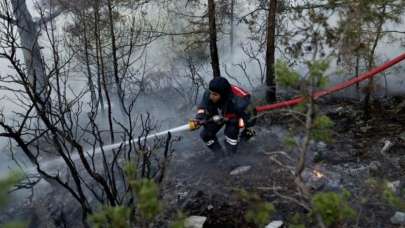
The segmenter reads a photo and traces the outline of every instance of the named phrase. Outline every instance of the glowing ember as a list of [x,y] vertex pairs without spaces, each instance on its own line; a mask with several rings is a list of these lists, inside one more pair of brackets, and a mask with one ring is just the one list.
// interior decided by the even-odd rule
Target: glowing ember
[[320,178],[325,177],[323,176],[325,175],[320,172],[316,170],[313,171],[313,172],[316,177]]

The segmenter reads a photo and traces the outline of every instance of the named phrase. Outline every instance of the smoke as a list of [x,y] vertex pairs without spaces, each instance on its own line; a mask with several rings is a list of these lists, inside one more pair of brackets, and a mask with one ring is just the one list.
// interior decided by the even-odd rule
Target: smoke
[[[193,99],[188,99],[196,94],[189,88],[193,85],[188,77],[190,73],[187,62],[191,56],[184,55],[184,44],[176,43],[177,36],[163,36],[152,43],[148,46],[143,60],[138,62],[138,67],[145,67],[146,79],[149,83],[150,91],[139,97],[136,104],[135,112],[140,115],[145,115],[149,112],[160,130],[177,126],[188,120],[193,114]],[[257,48],[257,44],[248,39],[251,34],[249,27],[246,23],[238,21],[235,25],[235,33],[234,48],[230,47],[229,34],[222,35],[218,41],[220,56],[221,72],[223,76],[229,78],[232,83],[241,85],[254,94],[259,92],[262,82],[262,77],[265,71],[264,52],[260,53],[258,61],[254,61],[247,56],[242,47],[250,47]],[[163,9],[163,5],[153,3],[143,10],[148,13],[146,17],[152,25],[157,25],[158,30],[165,31],[171,33],[181,32],[188,26],[173,14],[169,14]],[[377,84],[376,91],[377,96],[394,95],[404,94],[405,87],[402,75],[403,69],[399,67],[387,71],[384,75],[378,76],[376,80]],[[377,65],[401,53],[404,49],[399,42],[392,43],[388,38],[377,48]],[[20,107],[15,96],[11,91],[0,90],[0,97],[4,98],[1,103],[2,108],[11,120],[14,111],[20,111]],[[211,68],[209,58],[201,59],[193,55],[198,73],[207,83],[212,77]],[[72,96],[85,89],[86,84],[80,72],[74,72],[73,76],[69,78],[69,84],[72,89],[68,91],[68,96]],[[332,85],[348,79],[354,75],[341,75],[334,73],[340,70],[333,59],[330,70],[331,74],[329,85]],[[256,6],[250,1],[238,1],[235,12],[239,16],[244,15]],[[8,67],[6,60],[0,58],[0,63],[2,75],[16,73]],[[178,1],[174,3],[183,7],[184,12],[201,15],[206,9],[195,11],[184,7],[187,1]],[[60,35],[68,17],[57,19],[56,32]],[[357,93],[353,87],[337,94],[341,96],[357,97]],[[118,108],[113,115],[119,120],[124,122]],[[44,47],[43,52],[45,59],[49,58],[51,51]],[[81,102],[86,103],[90,102],[90,96],[87,94],[81,98]],[[305,75],[305,65],[297,65],[296,69]],[[30,9],[34,8],[33,1],[27,1]],[[42,43],[45,47],[49,47],[43,36]],[[1,172],[9,164],[2,163]],[[202,53],[209,53],[207,44]],[[282,55],[278,51],[277,58],[282,59]],[[5,156],[5,150],[0,152],[0,156]],[[31,10],[34,15],[38,16],[35,10]],[[391,29],[393,25],[387,25],[387,29]],[[89,111],[87,105],[83,112]],[[266,18],[260,16],[260,21]],[[278,50],[284,50],[281,45]],[[0,86],[5,85],[0,80]]]
[[1,138],[0,139],[0,160],[2,161],[0,164],[0,179],[5,177],[6,175],[9,171],[9,166],[13,163],[9,157],[6,153],[5,150],[6,140]]
[[[253,47],[254,51],[258,49],[257,44],[248,38],[252,35],[248,25],[242,21],[238,21],[235,25],[235,37],[234,48],[230,47],[230,41],[229,34],[223,34],[219,37],[218,44],[220,55],[221,72],[222,76],[227,77],[232,83],[240,85],[253,92],[262,85],[262,77],[266,70],[264,60],[265,54],[265,50],[259,53],[257,61],[248,57],[242,48]],[[173,44],[170,39],[162,39],[153,43],[150,49],[154,54],[153,61],[149,64],[162,71],[175,68],[179,71],[177,76],[181,77],[182,71],[186,71],[186,69],[181,69],[182,62],[173,50],[169,44]],[[376,77],[375,97],[394,95],[404,95],[405,88],[401,70],[396,69],[388,69],[386,72]],[[376,65],[379,65],[404,51],[403,47],[399,41],[400,35],[394,35],[384,38],[377,47],[376,53]],[[337,57],[330,57],[329,81],[328,86],[348,80],[354,76],[354,72],[349,72],[341,73],[342,67],[337,64]],[[240,2],[238,0],[236,10],[237,16],[245,15],[256,7],[252,1]],[[294,67],[303,77],[307,70],[304,62],[311,59],[311,55],[304,55],[297,60]],[[212,78],[211,68],[209,58],[203,62],[200,72],[206,82]],[[338,93],[335,96],[362,98],[362,91],[358,92],[354,87]],[[284,46],[279,44],[277,48],[277,59],[281,60],[285,57],[280,51],[285,50]],[[337,15],[332,15],[327,22],[336,27],[338,19]],[[181,31],[183,23],[176,24],[175,22],[173,26],[174,31]],[[265,19],[265,11],[258,18],[258,23],[263,23]],[[385,25],[385,30],[393,30],[394,24],[389,24]],[[325,47],[324,52],[332,53],[333,49]],[[364,87],[366,83],[360,83],[360,88]],[[295,25],[287,24],[285,26],[290,28]],[[361,69],[361,73],[367,71],[367,69]],[[178,50],[181,44],[176,44]],[[229,28],[224,30],[229,33]],[[294,4],[300,4],[299,0]],[[393,37],[396,41],[392,43]]]
[[[15,147],[12,151],[10,148],[10,144],[9,140],[4,138],[0,138],[0,161],[1,159],[0,168],[0,179],[7,178],[10,172],[10,171],[17,170],[21,168],[29,167],[28,162],[26,158],[23,154],[18,152]],[[16,161],[18,161],[18,166],[16,162]]]

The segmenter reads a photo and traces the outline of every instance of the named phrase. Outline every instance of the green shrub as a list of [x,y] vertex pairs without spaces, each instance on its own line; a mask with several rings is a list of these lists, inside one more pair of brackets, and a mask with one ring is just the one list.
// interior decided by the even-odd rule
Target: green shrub
[[385,202],[390,206],[400,210],[405,210],[405,200],[401,197],[397,195],[396,194],[396,193],[392,191],[392,189],[388,187],[388,181],[386,180],[380,180],[372,178],[369,178],[366,183],[370,187],[373,191],[373,192],[377,194],[377,198],[384,201]]
[[334,192],[322,192],[314,195],[312,199],[312,203],[313,209],[312,213],[320,215],[327,226],[334,225],[346,220],[350,220],[356,218],[356,211],[350,207],[348,203],[348,199],[350,195],[347,191],[342,194],[338,194]]
[[314,81],[315,82],[315,86],[320,87],[324,87],[328,81],[328,79],[325,75],[326,70],[329,68],[329,61],[327,60],[317,60],[319,61],[315,61],[306,63],[309,68],[309,79]]
[[136,203],[136,207],[143,220],[151,220],[160,213],[161,209],[161,204],[159,198],[159,194],[158,185],[152,180],[144,178],[145,179],[138,179],[136,169],[133,164],[127,163],[124,167],[124,171],[127,178],[128,183],[132,189],[137,201]]
[[170,228],[185,228],[185,222],[186,218],[184,214],[180,213],[178,213],[174,221],[170,224]]
[[109,228],[127,228],[131,227],[130,220],[130,215],[131,209],[125,207],[119,206],[115,207],[106,207],[99,211],[91,215],[89,218],[90,223],[96,228],[100,228],[104,227]]
[[11,172],[11,173],[7,178],[3,179],[0,180],[0,208],[6,205],[9,199],[7,195],[9,190],[23,178],[22,173],[18,172]]
[[307,216],[303,216],[300,214],[296,213],[289,219],[288,223],[288,227],[291,228],[305,228],[304,222],[305,223],[308,219],[308,217]]
[[312,137],[316,140],[321,140],[326,142],[330,142],[332,138],[331,131],[331,130],[334,125],[334,123],[328,116],[324,115],[322,116],[317,116],[314,120],[312,131]]
[[287,135],[285,138],[284,136],[283,143],[288,149],[292,149],[297,146],[297,142],[291,135]]
[[271,217],[275,212],[275,208],[272,203],[267,202],[263,200],[262,200],[260,196],[254,193],[250,193],[244,190],[239,190],[238,194],[242,201],[243,201],[248,204],[247,209],[247,210],[244,217],[245,217],[246,221],[256,224],[258,227],[262,227],[267,223],[268,223]]
[[398,196],[388,187],[386,183],[382,186],[384,186],[384,188],[382,192],[382,196],[383,200],[387,202],[390,206],[400,210],[405,210],[405,200]]
[[[23,179],[23,174],[19,172],[12,172],[9,176],[4,179],[0,179],[0,208],[3,208],[8,202],[9,201],[8,192],[12,187]],[[2,224],[1,228],[2,227],[7,228],[23,228],[28,227],[28,224],[25,222],[18,221],[14,221],[6,224]]]
[[[132,195],[135,199],[135,205],[130,205],[129,207],[119,206],[112,207],[110,206],[105,207],[101,210],[93,214],[89,217],[89,221],[94,227],[99,228],[97,227],[119,228],[134,227],[134,224],[147,224],[153,220],[160,212],[162,207],[159,198],[159,193],[157,184],[152,180],[138,178],[136,167],[130,163],[125,164],[123,169],[128,183],[132,191]],[[135,217],[135,221],[133,221]]]
[[153,180],[143,179],[135,184],[135,191],[137,199],[137,208],[138,208],[142,218],[148,220],[150,220],[157,216],[158,214],[161,210],[161,204],[159,200],[159,194],[157,185]]
[[13,222],[12,222],[2,225],[2,228],[24,228],[28,227],[28,224],[25,222],[21,222],[15,221]]
[[257,202],[252,204],[251,204],[245,215],[245,219],[249,222],[251,222],[261,227],[267,223],[269,222],[271,216],[275,211],[273,204],[266,202]]
[[275,65],[275,71],[277,76],[276,79],[278,84],[283,86],[290,87],[295,87],[299,84],[300,80],[300,77],[298,73],[290,68],[285,62],[281,61],[277,61],[277,62]]

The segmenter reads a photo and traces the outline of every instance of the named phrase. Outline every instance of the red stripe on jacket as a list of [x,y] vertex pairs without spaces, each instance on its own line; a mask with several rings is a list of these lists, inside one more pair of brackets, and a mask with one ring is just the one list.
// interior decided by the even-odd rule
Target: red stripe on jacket
[[248,95],[249,95],[249,93],[243,89],[237,86],[233,85],[231,86],[232,92],[233,94],[240,97],[244,97]]

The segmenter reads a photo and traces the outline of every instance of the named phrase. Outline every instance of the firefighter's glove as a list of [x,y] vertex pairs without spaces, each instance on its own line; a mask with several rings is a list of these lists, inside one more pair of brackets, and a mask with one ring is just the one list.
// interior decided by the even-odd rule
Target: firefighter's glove
[[253,129],[247,128],[245,128],[242,132],[240,136],[243,140],[247,141],[248,140],[254,136],[256,135],[256,133]]
[[204,113],[199,113],[195,116],[195,120],[199,121],[202,122],[200,121],[205,121],[207,119],[207,115]]

